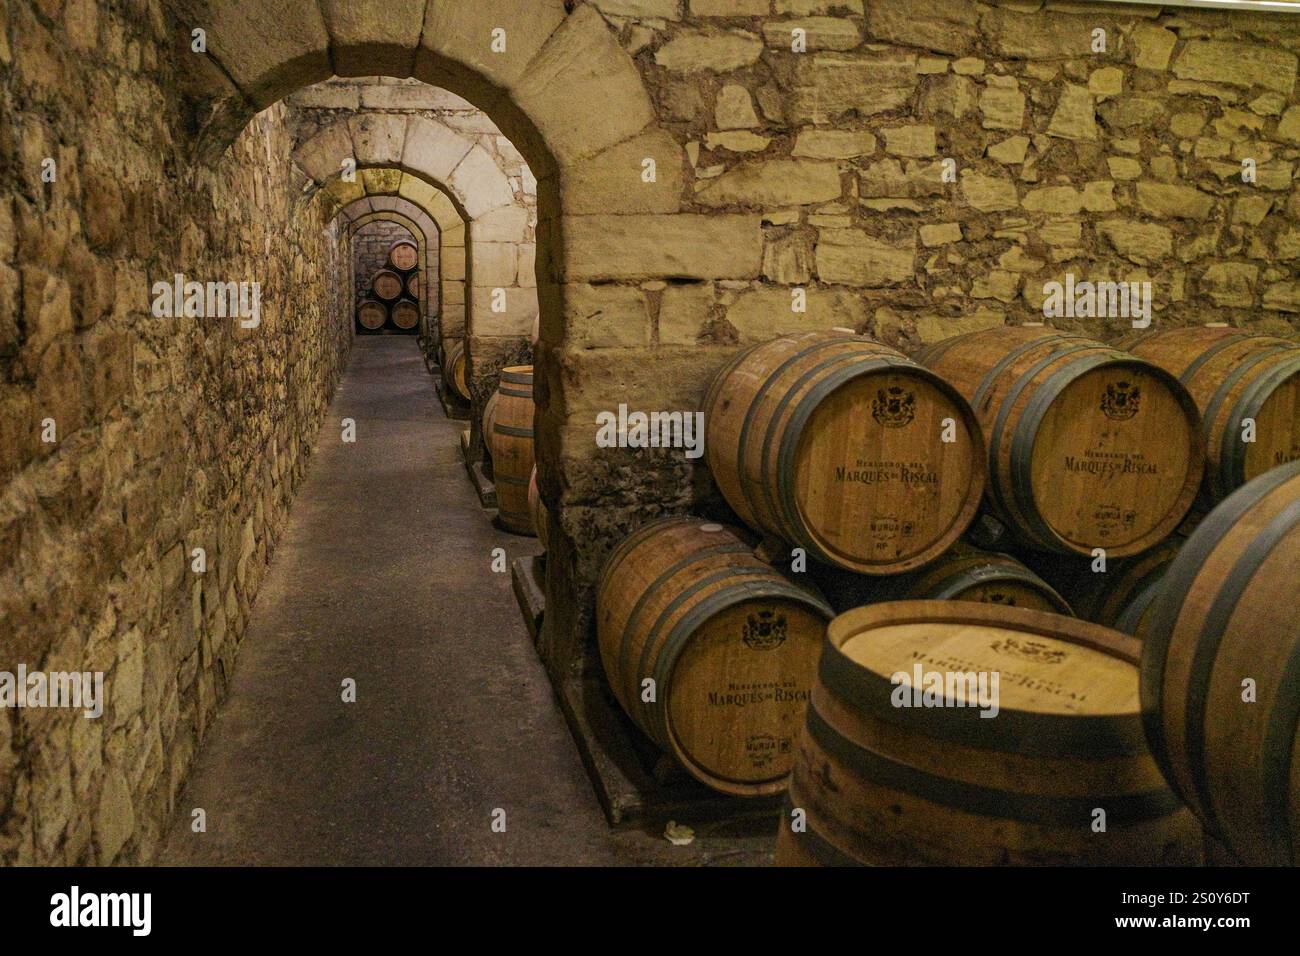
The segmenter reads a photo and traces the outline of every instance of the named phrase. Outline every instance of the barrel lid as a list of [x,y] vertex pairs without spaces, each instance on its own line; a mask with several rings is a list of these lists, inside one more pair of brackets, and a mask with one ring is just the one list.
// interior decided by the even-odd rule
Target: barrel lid
[[918,733],[988,750],[1050,756],[1112,756],[1141,752],[1144,748],[1139,706],[1137,663],[1141,645],[1129,636],[1076,619],[1025,608],[952,601],[898,601],[872,605],[842,614],[829,624],[820,679],[833,694],[878,719],[905,726]]

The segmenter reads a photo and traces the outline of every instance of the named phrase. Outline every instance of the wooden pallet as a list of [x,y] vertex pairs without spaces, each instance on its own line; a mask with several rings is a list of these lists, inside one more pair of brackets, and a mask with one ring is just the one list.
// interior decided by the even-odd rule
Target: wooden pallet
[[605,681],[598,677],[571,677],[555,688],[560,705],[603,810],[611,827],[628,828],[653,823],[657,826],[670,819],[686,823],[709,820],[770,819],[774,831],[779,816],[783,794],[759,798],[739,798],[718,793],[698,782],[661,751],[635,726],[612,697]]
[[525,623],[534,644],[538,641],[545,605],[545,560],[544,555],[516,558],[511,565],[512,585]]

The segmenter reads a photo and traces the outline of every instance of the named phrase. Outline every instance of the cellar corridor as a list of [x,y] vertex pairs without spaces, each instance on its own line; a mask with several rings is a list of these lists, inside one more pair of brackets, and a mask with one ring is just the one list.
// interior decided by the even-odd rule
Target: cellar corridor
[[[511,558],[538,550],[535,540],[498,531],[486,518],[465,476],[457,438],[461,425],[444,417],[413,338],[358,337],[348,367],[319,434],[308,471],[253,611],[227,698],[202,744],[188,786],[180,795],[160,863],[176,865],[353,865],[694,863],[710,850],[707,839],[676,848],[658,834],[611,831],[603,817],[511,594],[509,575],[490,572],[491,551],[501,546]],[[762,862],[770,832],[750,840],[726,838],[725,862]],[[356,421],[356,443],[341,442],[341,420]],[[342,681],[356,680],[356,703],[343,703]],[[492,830],[493,810],[505,809],[505,833]],[[205,811],[206,832],[193,833],[194,809]]]

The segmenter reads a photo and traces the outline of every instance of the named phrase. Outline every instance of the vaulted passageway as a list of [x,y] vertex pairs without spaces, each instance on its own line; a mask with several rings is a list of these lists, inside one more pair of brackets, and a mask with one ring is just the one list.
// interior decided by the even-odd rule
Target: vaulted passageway
[[[203,744],[188,787],[180,796],[160,862],[174,864],[361,865],[690,863],[721,849],[705,835],[691,847],[673,847],[656,834],[609,830],[511,594],[509,575],[491,571],[493,549],[502,548],[510,558],[539,551],[535,540],[499,531],[488,522],[465,476],[458,438],[460,425],[442,415],[414,339],[364,336],[355,342],[350,363],[314,445],[312,462],[255,606],[229,695]],[[726,860],[762,862],[771,836],[762,829],[750,840],[726,839]],[[342,420],[355,421],[355,443],[342,441]],[[343,681],[355,680],[356,702],[344,703]],[[193,830],[194,809],[204,810],[206,832]],[[497,809],[504,810],[505,832],[491,826]]]

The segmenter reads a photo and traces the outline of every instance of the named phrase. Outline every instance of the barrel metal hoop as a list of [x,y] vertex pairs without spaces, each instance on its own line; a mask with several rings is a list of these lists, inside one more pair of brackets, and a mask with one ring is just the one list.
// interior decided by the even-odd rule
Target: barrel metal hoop
[[1093,342],[1083,336],[1070,333],[1059,333],[1023,343],[1010,351],[986,372],[973,395],[971,405],[977,415],[981,404],[991,388],[1004,371],[1019,358],[1039,346],[1050,345],[1053,353],[1060,351],[1060,343],[1069,342]]
[[503,385],[498,387],[498,394],[506,396],[529,399],[533,399],[533,393],[529,391],[516,390],[507,388]]
[[1237,558],[1203,619],[1190,666],[1184,714],[1184,730],[1189,774],[1199,806],[1203,809],[1208,830],[1224,833],[1210,794],[1204,748],[1207,701],[1211,673],[1227,628],[1242,596],[1258,570],[1281,542],[1300,522],[1300,498],[1289,503],[1261,529]]
[[606,558],[598,582],[598,591],[603,590],[612,571],[627,553],[639,544],[654,531],[663,526],[675,524],[685,525],[696,523],[697,519],[690,516],[678,515],[658,516],[642,524],[626,536],[614,547]]
[[1131,756],[1143,751],[1142,726],[1138,717],[1080,716],[1028,712],[1001,707],[995,720],[980,718],[976,703],[965,707],[909,708],[893,706],[891,698],[896,686],[890,679],[852,661],[826,638],[819,667],[820,681],[841,700],[879,720],[916,731],[935,738],[966,745],[1024,755],[1057,757],[1072,756],[1100,757]]
[[[877,784],[967,813],[1047,826],[1067,826],[1072,824],[1086,831],[1099,800],[1097,795],[1061,796],[1014,792],[944,777],[907,765],[861,747],[834,728],[811,706],[807,718],[807,730],[820,748],[855,774]],[[1178,800],[1168,789],[1104,796],[1108,824],[1132,824],[1168,816],[1179,808]]]
[[1211,441],[1214,424],[1223,405],[1233,387],[1252,369],[1262,361],[1289,348],[1287,344],[1283,343],[1256,352],[1247,357],[1226,376],[1215,391],[1207,405],[1203,414],[1203,431],[1207,447],[1212,447]]
[[1151,625],[1143,639],[1139,678],[1143,720],[1149,749],[1173,789],[1191,806],[1192,801],[1179,787],[1162,729],[1163,692],[1169,647],[1186,597],[1215,548],[1230,529],[1263,497],[1300,472],[1300,461],[1290,467],[1283,466],[1270,471],[1234,492],[1208,515],[1193,532],[1170,565],[1154,607]]
[[1245,454],[1244,443],[1239,441],[1241,425],[1246,418],[1257,419],[1259,412],[1275,391],[1283,385],[1288,378],[1300,372],[1300,348],[1294,357],[1280,363],[1248,386],[1235,404],[1225,423],[1221,438],[1221,452],[1217,470],[1220,492],[1224,493],[1245,483]]
[[[1064,390],[1088,372],[1116,361],[1116,352],[1103,352],[1075,362],[1053,373],[1033,394],[1016,424],[1010,452],[1010,481],[1012,495],[1025,516],[1036,539],[1045,546],[1066,542],[1064,538],[1049,526],[1039,511],[1033,495],[1032,480],[1032,455],[1037,437],[1035,426]],[[1154,368],[1141,359],[1126,359]]]
[[[780,598],[802,603],[830,617],[834,614],[801,589],[779,577],[773,579],[765,577],[757,581],[739,581],[706,597],[691,608],[673,625],[657,655],[652,673],[655,683],[657,705],[650,712],[650,722],[660,732],[659,740],[670,749],[672,739],[667,704],[667,692],[673,668],[682,650],[701,624],[719,612],[748,600]],[[653,635],[657,633],[670,612],[680,605],[682,599],[699,590],[700,586],[732,576],[741,578],[775,574],[771,568],[761,567],[724,569],[696,583],[676,598],[657,620],[644,645],[638,674],[645,674]]]
[[989,564],[964,569],[940,580],[933,588],[934,593],[927,596],[936,599],[952,599],[968,587],[988,582],[1016,582],[1030,585],[1050,601],[1057,610],[1066,611],[1068,607],[1059,594],[1031,571],[1012,566]]
[[494,434],[503,434],[511,437],[534,438],[534,430],[531,428],[522,428],[514,426],[504,425],[494,420],[493,425]]
[[[722,554],[747,552],[751,550],[741,542],[734,541],[695,551],[679,559],[659,574],[651,584],[641,593],[630,612],[619,641],[619,647],[616,659],[620,661],[625,658],[630,638],[647,602],[672,577],[691,565],[705,558]],[[608,583],[603,581],[602,588]],[[627,682],[626,676],[624,680],[625,686]]]
[[[748,404],[739,434],[736,453],[737,481],[740,493],[746,504],[757,519],[761,519],[761,514],[755,506],[749,490],[750,483],[746,473],[746,460],[749,434],[760,398],[769,390],[780,376],[796,363],[811,354],[834,345],[843,345],[848,339],[824,339],[800,350],[782,362],[766,376],[761,387],[756,390]],[[789,395],[788,389],[785,399],[772,416],[768,426],[769,431]],[[765,464],[760,460],[760,471]],[[844,353],[851,356],[856,353]],[[759,486],[761,492],[766,490]]]
[[1153,603],[1160,592],[1163,579],[1163,574],[1155,573],[1144,583],[1139,592],[1129,603],[1115,621],[1114,628],[1119,631],[1135,636],[1143,616]]
[[1013,407],[1021,394],[1041,371],[1059,359],[1096,346],[1090,342],[1086,344],[1074,344],[1055,350],[1035,363],[1020,376],[1002,399],[991,434],[987,435],[989,463],[988,467],[989,481],[989,490],[995,506],[1013,527],[1019,524],[1003,492],[999,478],[1003,475],[999,462],[1002,434]]
[[1295,740],[1300,731],[1300,642],[1296,642],[1283,667],[1278,683],[1277,700],[1270,715],[1261,745],[1262,792],[1267,810],[1265,816],[1271,823],[1270,843],[1279,849],[1284,865],[1296,865],[1298,848],[1291,835],[1287,822],[1297,810],[1291,791],[1290,781]]
[[[825,837],[818,833],[810,820],[804,819],[805,829],[801,832],[790,829],[790,836],[807,853],[826,866],[841,867],[862,867],[866,865],[843,851]],[[782,827],[789,827],[795,806],[790,791],[787,791],[782,810]]]
[[1247,340],[1249,336],[1243,332],[1242,334],[1226,336],[1203,351],[1177,376],[1181,384],[1187,385],[1207,362],[1222,351]]
[[[636,667],[625,672],[624,683],[632,690],[628,695],[629,704],[635,705],[640,701],[635,692],[638,680],[647,672],[655,639],[667,618],[704,587],[730,577],[743,577],[771,573],[769,568],[756,566],[732,566],[716,570],[696,579],[674,596],[660,612],[646,633]],[[620,661],[626,661],[626,642],[633,631],[630,618],[629,625],[625,631],[623,644],[619,657]],[[645,594],[647,598],[666,577],[662,574],[655,584],[646,590]],[[647,718],[652,724],[654,710],[659,708],[652,708]],[[656,701],[660,699],[659,691],[664,689],[656,686]],[[641,707],[636,710],[644,714],[645,708]]]
[[976,333],[970,332],[951,336],[923,348],[911,356],[917,363],[928,367],[933,363],[938,362],[944,354],[954,346]]
[[[839,564],[820,544],[805,523],[795,500],[793,470],[795,453],[808,419],[827,395],[858,377],[893,368],[918,369],[917,365],[908,359],[886,355],[858,361],[848,366],[829,373],[800,398],[785,427],[777,453],[775,482],[764,483],[769,489],[774,484],[779,507],[775,510],[793,540],[805,545],[824,561]],[[809,377],[821,371],[831,363],[824,362],[804,376],[783,398],[782,408]],[[770,427],[764,443],[763,454],[766,463],[773,434]]]

